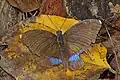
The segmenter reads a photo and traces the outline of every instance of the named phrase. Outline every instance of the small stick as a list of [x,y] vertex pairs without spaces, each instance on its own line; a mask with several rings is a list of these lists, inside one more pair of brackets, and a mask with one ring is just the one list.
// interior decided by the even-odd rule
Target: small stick
[[[111,68],[110,71],[114,73],[119,74],[120,69],[117,56],[116,51],[113,50],[113,52],[115,56],[115,60],[117,65],[118,71],[117,72]],[[114,47],[114,45],[111,37],[107,27],[105,26],[107,32],[111,42],[112,47]]]
[[110,25],[108,27],[112,28],[118,31],[120,31],[120,27],[115,25],[104,19],[100,16],[95,15],[95,17],[103,22],[108,25]]

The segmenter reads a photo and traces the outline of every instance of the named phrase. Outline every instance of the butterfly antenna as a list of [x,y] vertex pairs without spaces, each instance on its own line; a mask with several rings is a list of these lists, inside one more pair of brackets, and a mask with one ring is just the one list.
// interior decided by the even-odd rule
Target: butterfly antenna
[[50,20],[57,29],[59,30],[57,25],[55,25],[55,24],[52,19],[51,19],[49,15],[47,15]]
[[68,19],[66,18],[65,18],[61,26],[60,25],[60,29],[61,31],[62,27],[66,21]]

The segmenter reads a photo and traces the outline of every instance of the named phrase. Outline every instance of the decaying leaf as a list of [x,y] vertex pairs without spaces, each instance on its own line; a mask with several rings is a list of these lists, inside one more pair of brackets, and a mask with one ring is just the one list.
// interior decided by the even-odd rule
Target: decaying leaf
[[115,23],[116,26],[120,27],[120,19],[118,19]]
[[8,4],[6,0],[1,0],[0,3],[0,40],[3,41],[6,39],[10,38],[12,34],[12,32],[13,34],[15,30],[16,32],[16,27],[13,26],[20,21],[20,17],[19,12]]
[[41,12],[42,14],[51,15],[61,16],[66,17],[67,16],[66,9],[64,3],[65,5],[64,0],[44,0],[44,1]]
[[117,4],[114,6],[111,1],[110,3],[109,1],[109,5],[111,9],[111,12],[115,13],[119,13],[120,15],[120,5],[118,4]]
[[43,0],[7,0],[10,4],[11,5],[18,8],[19,9],[24,12],[29,12],[40,8],[41,4]]

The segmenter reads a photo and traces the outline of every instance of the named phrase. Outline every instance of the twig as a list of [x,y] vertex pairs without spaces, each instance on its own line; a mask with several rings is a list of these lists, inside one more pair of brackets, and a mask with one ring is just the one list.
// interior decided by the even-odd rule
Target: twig
[[104,19],[100,16],[95,15],[96,18],[100,20],[104,23],[108,25],[108,27],[112,28],[118,31],[120,31],[120,27],[115,25]]
[[[120,31],[120,28],[117,26],[104,19],[100,16],[95,15],[95,17],[103,22],[103,23],[108,25],[108,27],[112,28],[118,31]],[[120,74],[120,69],[117,56],[116,52],[113,50],[114,56],[115,54],[115,59],[117,66],[118,71],[117,72],[111,68],[109,69],[112,73],[116,74]],[[105,28],[107,32],[111,42],[112,47],[114,47],[114,45],[111,37],[107,27],[105,25]]]
[[[115,60],[117,65],[118,71],[117,73],[119,73],[120,69],[117,56],[116,52],[113,50],[113,52],[115,56]],[[105,26],[107,32],[111,42],[112,47],[114,47],[114,45],[111,37],[107,27]],[[112,72],[114,71],[112,70],[111,70]]]

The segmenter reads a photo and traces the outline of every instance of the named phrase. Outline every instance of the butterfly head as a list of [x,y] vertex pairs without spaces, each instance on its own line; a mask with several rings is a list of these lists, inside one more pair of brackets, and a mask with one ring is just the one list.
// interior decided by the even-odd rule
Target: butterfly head
[[59,30],[55,33],[57,33],[57,35],[62,35],[62,31]]
[[63,38],[62,31],[58,30],[57,33],[57,41],[60,47],[62,47],[64,45]]

